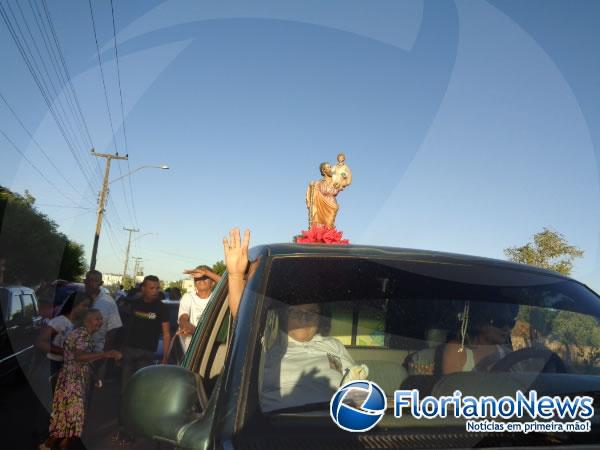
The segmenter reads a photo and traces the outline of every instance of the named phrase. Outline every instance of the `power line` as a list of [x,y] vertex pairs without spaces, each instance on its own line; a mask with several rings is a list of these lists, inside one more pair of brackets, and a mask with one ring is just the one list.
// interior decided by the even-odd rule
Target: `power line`
[[[81,142],[85,142],[85,137],[81,123],[77,119],[77,114],[73,102],[65,88],[66,83],[59,69],[52,50],[48,44],[49,40],[44,32],[45,30],[42,25],[32,6],[31,1],[29,1],[29,6],[43,44],[46,50],[46,55],[48,56],[49,64],[53,70],[57,80],[57,84],[60,89],[60,93],[64,94],[64,98],[70,111],[70,113],[75,119],[75,124],[78,129]],[[23,9],[21,7],[20,3],[17,3],[22,18],[28,30],[29,28]],[[38,48],[32,33],[31,31],[29,32],[36,49]],[[56,96],[57,100],[60,100],[59,89],[56,89]],[[44,58],[40,55],[40,59],[43,63]],[[51,79],[51,78],[48,72],[48,78]],[[38,54],[40,53],[38,49]]]
[[70,73],[63,54],[61,45],[56,33],[52,19],[47,6],[46,0],[42,0],[42,3],[47,20],[57,49],[64,72],[65,72],[69,87],[75,100],[78,111],[81,119],[84,125],[85,130],[89,140],[90,144],[94,147],[86,120],[82,112],[81,106],[77,95],[72,82]]
[[[112,136],[116,154],[119,155],[116,136],[113,123],[112,114],[110,106],[102,62],[100,54],[99,44],[98,41],[96,24],[91,0],[88,0],[95,44],[97,51],[97,55],[101,77],[106,105]],[[129,209],[129,204],[124,190],[122,190],[125,204],[129,211],[130,216],[131,212]],[[116,166],[121,177],[122,173],[120,166]]]
[[63,192],[51,181],[44,174],[25,154],[8,136],[4,131],[0,130],[0,133],[33,169],[51,186],[61,195],[69,201],[76,205],[78,203]]
[[82,114],[78,114],[78,110],[76,107],[78,100],[75,92],[69,89],[69,85],[59,60],[58,52],[52,44],[52,40],[48,31],[43,17],[40,11],[40,6],[36,3],[34,8],[33,0],[28,0],[28,3],[48,55],[49,59],[58,79],[62,84],[64,94],[73,116],[75,120],[83,141],[87,140],[87,144],[91,149],[93,146],[86,124]]
[[[65,74],[68,85],[74,99],[80,118],[83,123],[88,140],[92,148],[94,148],[93,142],[90,134],[88,125],[82,110],[79,100],[72,82],[70,72],[66,63],[60,42],[58,38],[50,12],[46,2],[46,0],[42,0],[42,4],[46,18],[48,24],[61,62],[61,65]],[[97,172],[96,173],[100,181],[102,171],[98,162],[95,158]]]
[[62,208],[79,209],[88,210],[92,211],[95,208],[89,207],[73,206],[65,205],[51,204],[43,203],[39,203],[35,202],[34,206],[42,206],[47,207]]
[[108,235],[107,233],[109,244],[112,248],[115,259],[120,261],[121,257],[122,257],[123,251],[111,223],[107,218],[106,223],[107,223]]
[[59,169],[31,133],[20,118],[15,111],[8,102],[2,93],[0,91],[0,98],[4,102],[6,106],[30,138],[35,145],[54,169],[59,176],[76,192],[79,190],[71,183],[69,179],[65,177],[61,170]]
[[120,101],[122,117],[122,124],[124,140],[126,152],[128,153],[128,146],[126,129],[125,122],[124,104],[123,99],[121,83],[120,70],[117,42],[116,35],[116,29],[114,9],[113,0],[110,0],[111,8],[112,22],[114,43],[115,59],[116,59],[117,73]]
[[69,216],[65,218],[53,219],[56,220],[58,222],[62,222],[74,219],[91,213],[94,211],[86,211],[72,216]]
[[81,161],[63,126],[61,121],[53,107],[48,95],[41,82],[28,56],[22,43],[19,38],[15,29],[10,20],[2,3],[0,3],[0,13],[16,45],[18,50],[21,55],[51,114],[73,157],[89,187],[91,192],[95,194],[95,191],[88,175],[84,169]]
[[112,115],[110,108],[103,69],[97,35],[96,26],[91,0],[88,0],[90,11],[91,18],[94,37],[95,42],[97,51],[97,55],[104,93],[109,119],[113,140],[115,147],[116,152],[118,155],[118,150],[116,142],[116,137],[113,124]]
[[[122,118],[122,126],[126,153],[129,154],[126,127],[123,96],[122,91],[118,50],[116,31],[116,24],[113,0],[110,0],[112,20],[114,44],[115,56],[117,71],[117,75],[120,99]],[[132,182],[131,178],[128,178],[128,182],[130,193],[130,198],[133,214],[134,221],[137,225],[137,214],[135,206]],[[127,162],[129,171],[131,171],[129,160]]]
[[[8,8],[13,18],[27,49],[31,55],[35,66],[39,73],[45,74],[45,80],[42,75],[42,79],[48,92],[55,98],[55,102],[60,109],[63,117],[62,120],[69,130],[74,141],[77,141],[78,137],[70,123],[67,119],[68,115],[61,101],[59,89],[56,86],[51,76],[41,51],[38,45],[21,6],[20,2],[17,2],[16,5],[22,18],[25,29],[29,35],[33,47],[37,53],[39,61],[44,71],[41,71],[25,37],[25,36],[9,3],[7,3]],[[50,85],[52,89],[48,89]],[[78,146],[81,142],[77,142]]]

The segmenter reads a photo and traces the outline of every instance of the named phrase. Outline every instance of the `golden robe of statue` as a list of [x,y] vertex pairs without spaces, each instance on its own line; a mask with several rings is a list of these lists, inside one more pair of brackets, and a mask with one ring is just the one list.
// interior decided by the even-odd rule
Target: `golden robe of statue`
[[345,164],[345,157],[341,153],[338,157],[338,165],[332,168],[329,163],[321,163],[320,168],[322,179],[310,183],[307,189],[306,196],[306,203],[309,214],[309,229],[313,226],[324,226],[329,229],[335,228],[335,220],[339,207],[336,198],[338,193],[350,184],[351,180],[351,173],[349,169]]

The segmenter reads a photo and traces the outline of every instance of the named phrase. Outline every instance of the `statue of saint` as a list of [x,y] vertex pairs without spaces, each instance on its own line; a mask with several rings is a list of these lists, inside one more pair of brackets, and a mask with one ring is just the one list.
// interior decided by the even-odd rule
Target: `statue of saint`
[[335,220],[339,207],[336,198],[338,193],[350,184],[352,175],[349,168],[345,163],[345,156],[341,152],[338,156],[338,164],[332,168],[330,164],[325,162],[320,164],[320,170],[322,179],[310,183],[307,189],[306,196],[306,203],[309,214],[309,229],[313,226],[323,226],[330,229],[335,227]]

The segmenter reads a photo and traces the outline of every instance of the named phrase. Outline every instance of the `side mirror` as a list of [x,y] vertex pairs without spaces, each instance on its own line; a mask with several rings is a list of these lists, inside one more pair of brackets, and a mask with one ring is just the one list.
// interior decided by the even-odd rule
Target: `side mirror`
[[123,424],[128,431],[151,439],[156,439],[176,443],[179,432],[183,427],[199,417],[201,412],[206,409],[207,401],[206,394],[201,378],[189,370],[178,366],[158,365],[144,368],[138,371],[130,380],[125,390],[121,405],[121,412]]

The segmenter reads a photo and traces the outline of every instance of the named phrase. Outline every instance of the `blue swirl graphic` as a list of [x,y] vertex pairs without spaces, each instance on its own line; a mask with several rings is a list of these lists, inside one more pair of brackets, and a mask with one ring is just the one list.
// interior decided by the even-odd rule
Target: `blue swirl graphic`
[[[362,432],[370,430],[380,421],[384,414],[387,406],[387,402],[385,394],[381,388],[375,383],[370,381],[358,381],[349,383],[341,387],[334,395],[330,403],[330,414],[334,422],[341,428],[347,431],[356,432]],[[367,395],[361,405],[352,405],[344,402],[350,394],[356,394]]]

